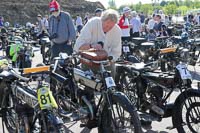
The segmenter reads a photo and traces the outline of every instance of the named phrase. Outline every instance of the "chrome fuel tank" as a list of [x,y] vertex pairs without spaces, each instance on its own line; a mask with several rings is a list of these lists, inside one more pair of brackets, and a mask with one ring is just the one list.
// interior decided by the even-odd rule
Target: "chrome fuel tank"
[[72,70],[74,71],[74,75],[75,81],[81,84],[82,85],[89,87],[98,91],[100,91],[102,86],[102,84],[101,80],[100,80],[94,77],[96,76],[92,75],[94,74],[88,73],[88,71],[83,71],[79,69],[75,68]]

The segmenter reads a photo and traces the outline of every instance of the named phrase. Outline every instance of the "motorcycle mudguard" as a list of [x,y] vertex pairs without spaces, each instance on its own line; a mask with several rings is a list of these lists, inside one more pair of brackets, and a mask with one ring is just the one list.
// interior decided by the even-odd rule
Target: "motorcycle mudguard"
[[46,116],[48,120],[49,123],[53,125],[59,125],[64,124],[63,120],[62,119],[58,117],[54,114],[52,112],[48,112],[47,116]]
[[126,111],[131,112],[137,111],[135,107],[124,93],[120,92],[114,92],[116,93],[112,94],[112,100],[114,101],[111,101],[115,103],[116,102],[120,104]]

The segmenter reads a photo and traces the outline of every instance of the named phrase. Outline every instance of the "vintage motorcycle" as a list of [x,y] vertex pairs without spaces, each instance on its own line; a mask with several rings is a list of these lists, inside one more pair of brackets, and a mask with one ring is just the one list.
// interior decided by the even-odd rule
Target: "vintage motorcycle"
[[[80,53],[69,56],[62,56],[56,59],[53,69],[50,76],[51,80],[51,88],[58,104],[59,108],[60,115],[72,121],[76,121],[81,120],[81,124],[80,126],[89,128],[98,127],[98,131],[102,133],[109,132],[134,132],[138,133],[142,132],[140,123],[139,118],[134,106],[131,104],[129,99],[121,92],[116,91],[116,86],[114,81],[109,72],[105,69],[104,65],[108,63],[109,61],[106,56],[102,57],[101,60],[93,60],[92,53],[94,52],[83,52],[79,58]],[[76,59],[80,59],[82,64],[88,64],[99,67],[98,71],[95,75],[91,70],[85,71],[77,66]]]
[[[190,132],[198,133],[199,131],[198,125],[200,122],[200,114],[199,116],[200,108],[200,91],[195,89],[191,89],[191,75],[187,68],[186,63],[179,63],[176,67],[174,72],[158,72],[154,71],[152,65],[157,66],[155,63],[150,64],[134,63],[136,64],[130,63],[122,63],[118,64],[117,71],[118,74],[115,80],[120,87],[117,88],[124,88],[120,90],[125,93],[132,102],[137,108],[140,113],[141,120],[147,123],[151,123],[151,121],[160,121],[164,118],[168,117],[172,117],[173,128],[176,128],[179,133]],[[170,96],[179,89],[180,93],[174,101],[173,103],[169,103]]]
[[[1,104],[1,111],[0,109],[2,119],[2,123],[4,123],[10,133],[18,132],[29,133],[33,132],[56,133],[65,133],[65,130],[63,122],[57,114],[57,105],[51,91],[50,91],[49,87],[43,85],[42,83],[38,85],[37,89],[34,89],[27,84],[30,80],[29,78],[23,77],[11,67],[6,70],[1,70],[0,77],[0,83],[1,87],[0,88],[1,96],[0,100]],[[4,132],[4,125],[3,130]]]

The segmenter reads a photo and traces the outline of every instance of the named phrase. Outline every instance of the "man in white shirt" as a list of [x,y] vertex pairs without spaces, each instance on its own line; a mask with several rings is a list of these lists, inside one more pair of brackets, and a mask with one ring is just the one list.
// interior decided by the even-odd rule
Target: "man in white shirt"
[[[104,49],[107,51],[108,55],[113,57],[113,61],[115,61],[120,57],[121,53],[121,30],[117,24],[118,20],[118,15],[117,11],[111,9],[107,9],[109,10],[104,11],[101,17],[95,17],[89,20],[88,22],[83,28],[81,32],[79,37],[77,39],[74,48],[75,51],[79,51],[79,49],[90,49],[91,47],[97,49]],[[98,42],[103,42],[104,44],[102,48],[102,45],[98,44]]]
[[138,12],[135,11],[131,12],[132,18],[130,21],[130,25],[132,25],[131,29],[132,28],[131,38],[132,37],[139,37],[140,36],[140,32],[142,27],[141,26],[141,22],[135,17],[137,17],[137,13]]
[[150,19],[147,26],[147,29],[148,31],[153,30],[154,26],[156,22],[155,21],[155,14],[153,14],[152,17],[151,21]]
[[[111,62],[110,67],[107,67],[107,69],[111,70],[111,74],[114,79],[115,77],[116,68],[114,63],[121,55],[121,51],[122,47],[121,42],[121,30],[119,26],[117,25],[118,19],[118,12],[112,9],[109,9],[104,11],[101,17],[95,17],[89,20],[88,22],[83,28],[79,37],[77,39],[74,48],[75,51],[84,50],[88,49],[93,48],[98,50],[103,49],[108,53],[108,56],[112,56],[113,58]],[[87,70],[88,68],[87,66],[82,65],[83,70]],[[95,71],[97,71],[97,69],[89,68],[91,69]],[[101,44],[99,42],[103,42],[101,43]],[[101,45],[102,44],[103,43],[103,45]]]

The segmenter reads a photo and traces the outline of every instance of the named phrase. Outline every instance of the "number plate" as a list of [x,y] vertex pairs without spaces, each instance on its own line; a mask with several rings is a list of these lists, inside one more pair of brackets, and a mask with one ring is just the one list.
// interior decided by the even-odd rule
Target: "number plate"
[[179,72],[181,76],[182,79],[192,79],[192,77],[185,64],[180,64],[176,66],[176,68]]
[[58,108],[58,106],[52,94],[52,93],[48,87],[43,87],[39,89],[38,90],[37,94],[39,103],[41,110],[47,109]]
[[127,53],[130,52],[129,46],[123,46],[123,52]]
[[112,77],[107,77],[106,79],[105,77],[107,88],[114,87],[116,86],[114,81]]

